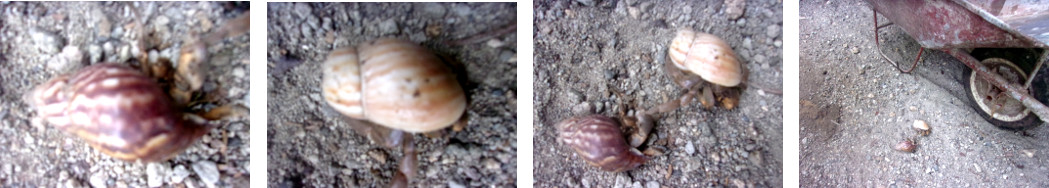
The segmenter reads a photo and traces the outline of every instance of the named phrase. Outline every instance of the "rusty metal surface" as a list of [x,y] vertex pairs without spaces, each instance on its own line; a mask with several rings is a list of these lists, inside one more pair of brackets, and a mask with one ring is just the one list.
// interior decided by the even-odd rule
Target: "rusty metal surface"
[[997,18],[1006,22],[1016,19],[1024,19],[1030,17],[1037,17],[1041,15],[1049,14],[1049,1],[1043,0],[953,0],[958,4],[967,4],[979,9]]
[[1032,37],[1037,40],[1043,44],[1049,44],[1049,10],[1036,16],[1030,17],[1026,17],[1017,19],[1007,20],[1005,22],[1020,33],[1026,36]]
[[[1034,14],[1028,11],[1042,10],[1041,7],[1049,7],[1049,2],[1032,3],[1030,7],[1026,5],[1012,4],[1006,0],[989,1],[935,0],[866,0],[879,14],[887,18],[917,40],[924,47],[936,49],[989,47],[994,48],[1047,48],[1046,42],[1040,41],[1015,29],[1010,23],[1028,27],[1025,23],[1039,23],[1029,21]],[[1008,18],[1009,22],[999,19],[986,9]]]
[[1002,29],[1026,40],[1035,42],[1035,46],[1031,47],[1046,48],[1049,43],[1049,28],[1045,28],[1049,25],[1049,1],[1043,0],[954,0],[954,2],[966,8],[972,12],[982,17],[986,21],[997,26]]

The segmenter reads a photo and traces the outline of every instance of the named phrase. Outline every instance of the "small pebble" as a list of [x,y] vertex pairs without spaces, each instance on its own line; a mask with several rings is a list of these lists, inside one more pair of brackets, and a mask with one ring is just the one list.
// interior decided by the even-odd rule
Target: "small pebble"
[[59,180],[64,180],[68,179],[70,175],[69,175],[68,171],[63,170],[59,172],[58,177]]
[[379,150],[372,150],[367,152],[367,154],[372,158],[379,162],[381,164],[385,164],[387,158],[386,154]]
[[629,177],[623,173],[618,173],[618,175],[616,175],[616,179],[615,182],[614,187],[626,187],[629,183],[630,185],[631,181]]
[[495,160],[491,158],[487,158],[482,162],[488,170],[498,170],[501,168],[501,164],[499,163]]
[[392,19],[386,19],[388,20],[382,22],[378,24],[379,33],[382,35],[393,34],[395,34],[399,32],[397,23]]
[[151,50],[147,53],[148,59],[148,61],[153,62],[158,62],[160,57],[160,53],[155,49]]
[[89,179],[89,184],[93,187],[108,187],[106,183],[108,181],[108,177],[107,177],[102,173],[96,173],[92,175],[91,175]]
[[587,102],[581,102],[574,107],[574,113],[577,114],[583,114],[583,115],[587,114],[591,114],[594,112],[592,106]]
[[577,0],[575,1],[583,5],[588,6],[593,6],[595,5],[595,1],[593,0]]
[[93,45],[89,45],[87,49],[89,60],[91,63],[100,62],[102,57],[102,47],[98,45],[92,44]]
[[686,145],[685,146],[685,150],[688,155],[693,155],[695,152],[695,148],[692,141],[687,141]]
[[767,33],[766,33],[769,37],[770,38],[775,38],[779,36],[779,35],[782,31],[780,26],[774,24],[772,25],[767,26]]
[[159,163],[149,163],[146,168],[147,180],[147,185],[150,187],[158,187],[163,185],[164,179],[168,176],[169,170],[167,166]]
[[746,49],[752,49],[753,47],[753,42],[751,38],[749,37],[745,38],[744,39],[743,44],[743,48]]
[[739,188],[743,188],[747,187],[747,183],[744,182],[744,181],[737,179],[733,179],[731,180],[734,185]]
[[35,145],[35,137],[34,139],[32,135],[26,134],[23,138],[24,142],[28,145]]
[[65,46],[62,50],[58,55],[47,62],[50,69],[59,71],[60,72],[71,72],[71,70],[75,70],[82,66],[83,54],[78,47],[74,46]]
[[434,3],[430,2],[432,3],[425,3],[422,7],[423,16],[424,15],[426,15],[426,17],[437,18],[444,17],[447,11],[444,5],[443,5],[439,3]]
[[10,164],[4,164],[2,168],[3,173],[6,174],[10,175],[14,173],[14,165]]
[[745,9],[745,0],[726,0],[725,2],[724,0],[725,11],[724,11],[726,15],[731,20],[735,20],[741,18],[744,13]]
[[498,56],[501,61],[504,61],[510,63],[515,63],[516,61],[516,52],[509,50],[502,50],[501,52],[500,50],[499,56]]
[[243,78],[245,75],[246,71],[242,67],[238,67],[234,69],[233,68],[232,75],[233,77],[238,78]]
[[637,19],[639,18],[641,13],[639,8],[635,7],[627,7],[628,13],[632,18]]
[[190,172],[182,165],[178,165],[173,169],[172,173],[168,174],[170,175],[170,180],[173,184],[177,184],[182,182],[186,178],[190,175]]
[[114,42],[106,42],[102,44],[103,53],[106,57],[107,55],[107,60],[110,60],[115,61],[116,57],[116,49],[115,44],[112,43]]
[[765,66],[762,67],[767,67],[767,65],[763,63],[765,62],[767,58],[763,55],[761,54],[757,54],[759,55],[754,56],[754,62],[759,63],[760,63]]
[[215,163],[210,161],[198,161],[192,165],[193,170],[200,178],[205,184],[209,185],[213,185],[219,181],[220,175],[217,168]]
[[123,44],[118,48],[117,55],[117,61],[115,62],[125,62],[129,59],[131,58],[131,49],[130,45],[124,44]]
[[646,183],[645,188],[660,188],[660,186],[658,182],[652,181],[650,181]]
[[1024,155],[1030,158],[1034,156],[1034,152],[1031,150],[1021,150]]
[[453,180],[449,180],[448,183],[448,187],[451,188],[465,188],[466,186],[461,183],[457,182]]
[[472,14],[472,8],[465,4],[456,4],[452,6],[452,11],[456,16],[460,17],[464,17],[468,16]]
[[67,179],[65,182],[65,187],[82,187],[82,185],[75,179]]
[[486,45],[491,48],[497,48],[501,47],[505,45],[505,42],[502,41],[497,39],[491,39],[486,42]]
[[314,37],[313,31],[312,26],[311,28],[308,24],[304,24],[300,26],[303,37],[310,37],[310,38]]
[[57,34],[53,32],[47,31],[40,28],[34,27],[29,29],[29,34],[31,38],[34,42],[38,49],[47,54],[57,53],[62,46],[65,46],[65,41],[62,37]]

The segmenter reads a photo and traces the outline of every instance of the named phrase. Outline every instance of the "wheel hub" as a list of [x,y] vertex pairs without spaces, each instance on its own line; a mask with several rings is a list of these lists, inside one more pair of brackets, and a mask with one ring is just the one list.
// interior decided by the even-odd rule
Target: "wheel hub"
[[[995,119],[1007,122],[1013,122],[1021,120],[1030,114],[1029,110],[1023,106],[1021,102],[1009,96],[1001,90],[993,85],[989,82],[979,77],[978,74],[971,74],[969,79],[970,85],[970,93],[981,110]],[[981,62],[984,66],[988,66],[995,73],[1000,75],[1011,83],[1016,83],[1021,84],[1025,82],[1027,76],[1019,67],[1005,59],[997,58],[989,58]]]

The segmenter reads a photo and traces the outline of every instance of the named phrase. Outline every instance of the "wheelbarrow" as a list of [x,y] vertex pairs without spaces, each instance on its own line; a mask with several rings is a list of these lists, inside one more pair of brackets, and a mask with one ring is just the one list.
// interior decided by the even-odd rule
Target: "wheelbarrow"
[[[1049,121],[1049,110],[1044,103],[1049,97],[1049,79],[1042,69],[1049,56],[1049,1],[1042,0],[866,0],[875,13],[874,17],[875,41],[881,56],[900,71],[907,73],[915,68],[925,48],[940,50],[952,56],[971,69],[965,71],[963,83],[965,87],[969,104],[978,111],[985,120],[999,127],[1013,129],[1022,129],[1036,126]],[[878,29],[886,26],[879,26],[877,22],[879,13],[901,28],[922,46],[913,65],[903,65],[892,60],[882,52],[878,38]]]

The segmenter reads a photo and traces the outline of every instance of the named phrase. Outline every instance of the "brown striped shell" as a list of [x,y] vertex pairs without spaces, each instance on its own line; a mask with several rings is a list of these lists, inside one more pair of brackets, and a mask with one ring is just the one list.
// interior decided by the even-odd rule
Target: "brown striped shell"
[[693,73],[708,81],[722,86],[731,87],[735,86],[742,82],[743,76],[742,68],[735,53],[727,43],[716,36],[705,33],[692,31],[691,29],[682,29],[677,32],[676,37],[672,40],[668,51],[668,55],[675,66],[682,70],[685,70]]
[[56,77],[33,89],[27,97],[28,102],[45,121],[59,129],[84,139],[90,146],[114,158],[130,161],[140,160],[146,162],[166,160],[191,145],[208,131],[208,127],[186,121],[171,103],[168,97],[154,80],[135,69],[120,64],[104,63],[86,67],[75,73]]
[[356,47],[351,47],[334,50],[323,64],[322,93],[326,101],[337,111],[345,115],[359,119],[365,119],[384,126],[413,133],[428,132],[448,127],[463,115],[466,105],[466,100],[464,92],[449,68],[435,55],[429,50],[412,42],[399,39],[384,38],[364,43]]
[[588,116],[576,117],[561,121],[555,125],[557,129],[559,142],[567,145],[571,148],[590,165],[594,166],[606,171],[619,172],[630,170],[639,167],[647,158],[636,149],[630,146],[626,141],[623,134],[621,133],[619,124],[613,119],[605,116],[597,115],[592,115]]

